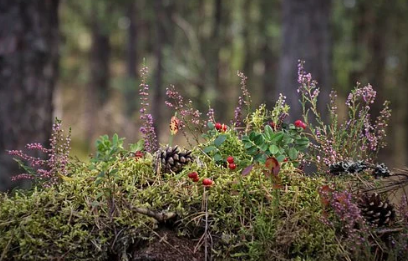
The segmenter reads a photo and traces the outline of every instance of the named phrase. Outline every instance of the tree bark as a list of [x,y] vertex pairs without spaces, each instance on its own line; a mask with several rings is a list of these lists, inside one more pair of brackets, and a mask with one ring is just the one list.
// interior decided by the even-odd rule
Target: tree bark
[[262,78],[263,87],[262,92],[266,101],[266,104],[270,106],[274,106],[275,102],[276,82],[277,71],[278,65],[276,52],[274,52],[273,48],[276,44],[267,27],[271,24],[275,24],[279,18],[275,18],[280,16],[280,12],[276,11],[280,9],[280,5],[277,1],[269,0],[262,0],[260,3],[261,18],[259,22],[260,24],[260,32],[264,34],[263,41],[261,47],[261,56],[263,61],[264,67],[263,80]]
[[157,15],[156,22],[156,37],[155,50],[156,62],[155,81],[155,85],[153,98],[152,102],[153,106],[151,106],[152,110],[152,115],[155,129],[158,140],[160,136],[160,127],[158,123],[162,122],[162,117],[163,115],[162,110],[163,96],[162,92],[163,70],[163,39],[164,33],[165,33],[163,24],[165,16],[164,12],[164,8],[161,0],[155,0],[154,5],[154,9]]
[[5,150],[22,149],[27,143],[36,142],[44,144],[48,144],[52,128],[53,114],[52,98],[58,72],[58,43],[59,39],[58,20],[59,0],[14,0],[12,1],[0,1],[0,190],[4,191],[15,185],[10,182],[11,176],[19,173],[18,167]]
[[[109,32],[105,23],[106,16],[108,15],[109,9],[106,5],[105,1],[93,2],[91,14],[91,36],[92,40],[89,59],[90,65],[90,81],[87,88],[86,117],[86,136],[89,143],[95,139],[95,130],[98,125],[98,109],[102,107],[105,104],[109,97],[110,69],[110,55],[111,49],[109,36]],[[100,5],[104,5],[103,8],[98,8]],[[103,12],[97,12],[101,10]]]
[[301,117],[301,106],[299,102],[299,97],[296,91],[298,87],[297,78],[297,64],[299,59],[306,61],[305,69],[312,74],[313,78],[319,82],[319,86],[321,90],[319,108],[321,112],[326,111],[326,107],[329,99],[328,95],[331,87],[331,48],[330,24],[331,0],[286,0],[282,2],[282,43],[279,73],[277,85],[277,91],[287,96],[287,102],[291,108],[290,115],[290,121]]
[[128,5],[127,14],[126,14],[129,21],[129,26],[127,32],[127,44],[126,51],[127,55],[126,59],[128,83],[125,94],[126,94],[125,100],[126,100],[125,112],[128,117],[131,117],[136,110],[137,106],[137,83],[136,85],[137,71],[137,26],[136,22],[137,12],[136,3],[132,0]]

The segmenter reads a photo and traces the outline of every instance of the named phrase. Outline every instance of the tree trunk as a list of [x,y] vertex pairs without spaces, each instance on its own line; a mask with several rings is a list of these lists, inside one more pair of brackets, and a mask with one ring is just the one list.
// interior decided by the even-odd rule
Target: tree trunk
[[[98,109],[102,107],[108,99],[109,95],[110,69],[110,53],[111,49],[108,29],[103,18],[107,17],[108,8],[103,0],[102,2],[93,2],[93,6],[91,16],[91,33],[92,41],[90,53],[90,81],[87,89],[86,118],[87,118],[86,135],[88,141],[93,141],[95,138],[95,130],[98,125]],[[104,8],[97,8],[102,4]],[[102,10],[102,13],[97,11]]]
[[58,20],[59,0],[32,0],[28,1],[18,0],[0,2],[0,190],[4,191],[12,187],[10,177],[19,173],[18,167],[5,150],[22,149],[27,143],[36,142],[48,145],[52,127],[53,115],[53,107],[52,103],[54,87],[56,82],[58,71],[58,43],[59,39]]
[[[206,64],[209,64],[209,68],[210,74],[209,78],[214,80],[212,83],[217,94],[215,100],[215,111],[218,112],[225,110],[226,106],[225,100],[221,98],[224,96],[220,94],[224,93],[220,82],[220,62],[219,53],[221,46],[220,32],[222,21],[222,12],[223,6],[221,0],[214,0],[214,5],[213,30],[212,35],[208,42],[208,46],[205,48],[209,48],[209,59],[212,59]],[[222,114],[218,113],[217,118],[222,121],[225,121],[227,114]]]
[[331,84],[331,48],[330,25],[331,0],[286,0],[282,2],[282,13],[283,17],[282,30],[282,49],[277,87],[277,91],[287,96],[287,102],[291,108],[290,115],[292,120],[300,118],[301,114],[301,106],[298,101],[299,97],[296,91],[298,87],[297,78],[297,64],[299,59],[306,61],[305,69],[312,74],[313,78],[319,82],[319,86],[321,90],[319,108],[321,112],[326,111],[326,107],[328,103]]
[[125,112],[128,117],[131,117],[136,110],[137,106],[137,86],[136,82],[137,72],[137,32],[136,19],[137,15],[136,4],[133,0],[128,4],[127,17],[129,20],[129,26],[127,32],[127,47],[126,51],[127,79],[128,77],[125,95],[127,96],[125,98],[126,101]]
[[164,39],[163,40],[164,32],[164,24],[163,26],[165,16],[163,8],[164,8],[161,0],[155,0],[154,5],[155,12],[157,16],[156,21],[156,40],[155,51],[156,61],[155,84],[154,92],[151,109],[152,107],[152,115],[157,137],[159,140],[160,134],[160,127],[159,123],[162,122],[162,117],[163,115],[162,110],[163,96],[162,92],[163,66],[163,46],[162,46]]
[[259,22],[260,24],[260,31],[264,36],[263,41],[261,47],[261,55],[263,62],[264,66],[263,81],[262,79],[263,86],[262,93],[267,105],[274,106],[276,100],[274,96],[276,91],[276,82],[275,80],[277,75],[276,71],[278,67],[277,56],[276,52],[274,52],[273,48],[276,44],[271,34],[267,28],[272,24],[276,24],[279,18],[275,18],[281,16],[279,11],[280,7],[278,2],[273,0],[262,0],[260,4],[261,18]]

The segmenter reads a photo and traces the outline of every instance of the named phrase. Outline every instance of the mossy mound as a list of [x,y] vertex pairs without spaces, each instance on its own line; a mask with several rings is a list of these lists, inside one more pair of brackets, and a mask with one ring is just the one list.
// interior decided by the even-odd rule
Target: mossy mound
[[[335,232],[321,222],[322,206],[318,189],[327,183],[322,177],[307,177],[296,171],[281,171],[279,186],[264,174],[263,168],[255,166],[251,172],[245,176],[238,172],[214,165],[213,161],[196,155],[197,160],[177,175],[156,176],[151,158],[135,160],[134,158],[119,158],[114,164],[118,171],[111,181],[96,182],[97,171],[91,170],[87,164],[81,163],[72,164],[72,178],[57,185],[43,190],[17,191],[12,195],[0,194],[0,247],[2,260],[114,260],[143,260],[137,259],[145,245],[165,239],[159,236],[164,228],[181,238],[188,239],[195,247],[190,252],[200,260],[203,256],[205,240],[209,248],[208,253],[216,260],[283,260],[287,259],[302,260],[333,260],[339,257],[341,252],[336,241]],[[209,188],[205,188],[200,182],[194,183],[186,175],[192,171],[197,171],[201,178],[208,177],[214,179],[214,184]],[[142,211],[149,211],[164,219],[154,217]],[[204,206],[207,201],[208,218]],[[208,234],[205,238],[206,225]],[[175,247],[169,244],[169,248]]]

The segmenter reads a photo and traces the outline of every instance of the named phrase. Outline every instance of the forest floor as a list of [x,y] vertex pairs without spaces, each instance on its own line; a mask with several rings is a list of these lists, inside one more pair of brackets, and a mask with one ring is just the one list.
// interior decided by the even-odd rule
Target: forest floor
[[157,239],[151,242],[143,242],[135,247],[136,249],[133,254],[133,261],[195,261],[204,260],[205,254],[201,249],[197,249],[197,242],[184,237],[178,237],[176,232],[168,229],[162,229],[154,233],[157,237]]

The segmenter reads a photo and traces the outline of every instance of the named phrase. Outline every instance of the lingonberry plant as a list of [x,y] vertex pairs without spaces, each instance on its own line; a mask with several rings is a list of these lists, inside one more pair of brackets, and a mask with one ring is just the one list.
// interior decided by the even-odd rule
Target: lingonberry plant
[[309,159],[316,164],[320,170],[326,170],[329,166],[338,162],[360,160],[370,163],[374,163],[379,150],[385,146],[385,132],[390,116],[389,102],[385,101],[379,116],[374,120],[371,116],[370,106],[375,102],[376,93],[370,84],[361,88],[358,83],[356,88],[349,94],[345,104],[348,111],[347,119],[341,123],[337,111],[337,94],[333,90],[330,95],[330,103],[328,107],[329,121],[328,125],[324,122],[317,107],[317,103],[320,91],[315,80],[313,80],[310,73],[306,73],[303,66],[303,62],[299,61],[298,68],[298,81],[300,85],[298,91],[301,96],[301,102],[303,110],[303,120],[310,130],[309,135],[312,141],[309,153]]

